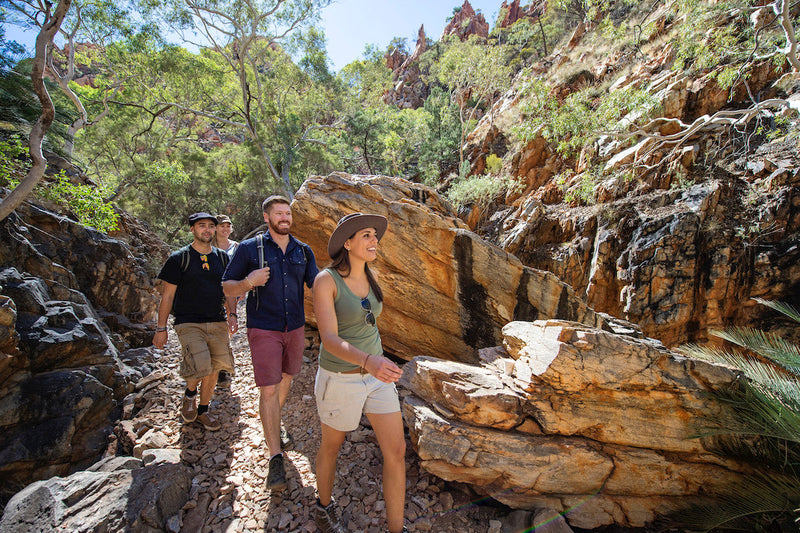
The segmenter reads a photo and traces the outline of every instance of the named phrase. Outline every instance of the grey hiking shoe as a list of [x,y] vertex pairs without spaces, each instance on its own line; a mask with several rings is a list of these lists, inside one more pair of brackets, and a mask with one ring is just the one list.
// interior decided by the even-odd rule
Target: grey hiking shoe
[[221,370],[218,375],[218,380],[215,388],[225,389],[229,389],[231,386],[231,376],[229,372]]
[[182,402],[181,411],[180,409],[181,416],[184,422],[190,423],[196,420],[197,416],[197,409],[196,405],[197,395],[189,397],[184,394]]
[[215,431],[221,429],[221,424],[213,417],[207,412],[203,413],[204,414],[196,416],[196,421],[203,425],[206,430]]
[[269,461],[268,472],[266,484],[266,489],[273,491],[281,491],[285,489],[287,485],[286,474],[284,464],[284,458],[282,454],[274,457]]
[[294,440],[292,436],[288,431],[283,424],[281,424],[280,433],[280,442],[282,450],[292,449],[290,448],[294,445]]
[[318,528],[325,533],[345,533],[346,530],[342,522],[341,513],[333,498],[328,506],[322,506],[318,498],[315,507],[315,522]]

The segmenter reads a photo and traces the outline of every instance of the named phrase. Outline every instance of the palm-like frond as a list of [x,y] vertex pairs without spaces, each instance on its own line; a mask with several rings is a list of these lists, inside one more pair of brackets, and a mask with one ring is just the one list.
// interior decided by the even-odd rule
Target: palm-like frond
[[800,347],[781,338],[774,334],[751,328],[734,327],[723,331],[712,331],[711,334],[769,359],[796,374],[800,373]]
[[800,312],[794,307],[788,304],[781,302],[777,302],[766,300],[759,298],[752,298],[757,302],[781,313],[799,323],[800,323]]
[[719,364],[739,370],[749,379],[763,387],[774,390],[782,395],[786,395],[790,398],[797,398],[800,393],[800,375],[788,368],[777,366],[768,358],[762,359],[746,355],[745,353],[728,351],[718,348],[701,346],[689,344],[681,347],[680,351],[689,357],[715,364]]
[[[735,351],[712,347],[685,345],[679,350],[689,357],[740,370],[743,376],[733,388],[714,392],[717,400],[731,408],[734,416],[723,420],[707,420],[704,436],[714,435],[717,452],[726,457],[735,457],[760,466],[762,470],[746,478],[742,485],[733,487],[720,497],[721,503],[682,514],[681,521],[684,525],[706,529],[730,525],[744,517],[760,515],[778,516],[792,520],[800,510],[800,347],[771,333],[749,328],[731,328],[712,334],[741,348]],[[800,323],[800,313],[790,305],[756,299],[761,303]]]
[[754,523],[742,520],[746,518],[766,514],[784,515],[782,522],[792,525],[793,517],[787,511],[800,507],[800,489],[795,478],[788,478],[772,472],[768,474],[757,474],[744,478],[743,484],[730,486],[723,499],[713,505],[700,505],[688,511],[683,511],[671,520],[679,523],[684,527],[703,530],[713,529],[718,527],[735,528],[745,531],[755,531]]

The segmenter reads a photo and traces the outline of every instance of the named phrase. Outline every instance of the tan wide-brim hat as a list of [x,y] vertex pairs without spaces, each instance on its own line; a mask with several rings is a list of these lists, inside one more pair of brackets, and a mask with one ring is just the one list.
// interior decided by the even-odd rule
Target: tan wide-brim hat
[[337,226],[331,235],[328,243],[327,250],[329,257],[334,258],[340,251],[347,240],[360,230],[367,228],[375,228],[378,240],[382,238],[388,226],[388,220],[385,216],[360,213],[352,213],[343,217],[338,221]]

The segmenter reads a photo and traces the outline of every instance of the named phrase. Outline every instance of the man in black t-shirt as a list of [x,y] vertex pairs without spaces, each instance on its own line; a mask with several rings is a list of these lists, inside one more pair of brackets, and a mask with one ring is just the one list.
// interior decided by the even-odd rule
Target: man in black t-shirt
[[[207,430],[217,430],[222,426],[207,412],[220,370],[233,371],[233,359],[228,336],[238,331],[235,298],[226,298],[223,292],[221,282],[228,260],[228,254],[210,245],[215,233],[217,219],[208,213],[200,212],[189,216],[190,230],[194,238],[192,243],[170,255],[158,276],[162,283],[162,297],[158,312],[158,322],[153,342],[158,349],[163,349],[168,337],[167,321],[171,311],[174,315],[174,328],[182,347],[180,374],[186,381],[186,388],[182,402],[181,415],[185,422],[199,421]],[[200,400],[196,406],[198,383]]]

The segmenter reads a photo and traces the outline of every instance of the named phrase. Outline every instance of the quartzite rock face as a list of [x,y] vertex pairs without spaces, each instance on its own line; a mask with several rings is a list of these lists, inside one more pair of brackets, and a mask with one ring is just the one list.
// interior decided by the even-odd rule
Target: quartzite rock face
[[420,356],[405,365],[401,383],[412,392],[404,400],[403,410],[413,443],[426,470],[446,480],[462,482],[516,509],[550,508],[564,513],[571,526],[590,529],[612,523],[639,528],[663,514],[712,498],[714,493],[739,480],[748,467],[711,454],[706,440],[694,438],[703,420],[723,420],[731,414],[707,393],[733,383],[735,375],[727,369],[679,357],[651,339],[636,339],[565,321],[511,322],[503,330],[503,349],[482,350],[483,365],[477,366]]
[[[143,258],[135,257],[127,245],[34,205],[25,204],[0,223],[0,302],[0,501],[4,501],[14,492],[32,481],[56,475],[64,475],[95,462],[107,448],[114,421],[122,413],[122,401],[148,368],[136,361],[135,354],[119,354],[127,341],[133,344],[149,343],[152,337],[143,321],[150,321],[157,307],[157,298]],[[148,239],[129,232],[126,236],[136,242]],[[116,334],[109,329],[107,321],[113,323]]]
[[177,513],[188,499],[192,478],[191,469],[179,462],[157,462],[143,466],[141,459],[114,457],[97,463],[89,469],[64,478],[57,477],[33,483],[18,493],[10,500],[0,521],[0,530],[9,532],[58,531],[84,532],[119,531],[150,533],[165,531],[167,519]]
[[[292,206],[294,222],[292,234],[312,246],[320,267],[328,264],[327,241],[339,218],[354,211],[385,215],[389,220],[389,229],[379,245],[378,259],[375,265],[385,297],[383,312],[379,320],[383,346],[389,352],[407,359],[420,354],[435,354],[451,360],[477,361],[476,349],[499,344],[501,328],[510,321],[560,318],[600,326],[605,323],[552,274],[524,267],[516,258],[471,233],[434,189],[401,179],[382,176],[355,176],[335,172],[327,177],[311,176],[297,192]],[[309,317],[313,322],[313,304],[308,297],[306,304]]]

